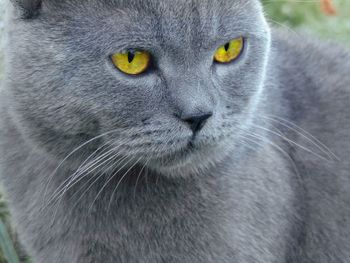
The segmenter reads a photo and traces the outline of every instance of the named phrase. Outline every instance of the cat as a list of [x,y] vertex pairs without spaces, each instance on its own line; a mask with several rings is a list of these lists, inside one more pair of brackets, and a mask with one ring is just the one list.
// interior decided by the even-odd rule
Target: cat
[[350,257],[350,54],[346,49],[330,41],[319,41],[294,32],[271,28],[265,18],[261,3],[256,0],[84,0],[12,0],[7,9],[5,60],[5,77],[1,94],[0,134],[1,174],[16,229],[34,263],[158,263],[162,262],[207,263],[346,263]]

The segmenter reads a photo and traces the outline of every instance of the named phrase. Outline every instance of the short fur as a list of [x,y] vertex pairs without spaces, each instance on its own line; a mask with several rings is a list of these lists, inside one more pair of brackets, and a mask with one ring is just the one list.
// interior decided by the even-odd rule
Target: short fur
[[[350,89],[350,54],[334,43],[321,43],[290,32],[271,31],[265,20],[260,2],[253,0],[83,0],[45,0],[41,3],[34,0],[14,1],[8,10],[7,41],[5,52],[6,77],[1,95],[0,142],[2,179],[6,189],[16,227],[23,242],[35,263],[145,262],[232,263],[262,262],[291,263],[346,263],[350,257]],[[120,72],[110,63],[110,54],[136,48],[149,50],[153,57],[152,68],[142,75],[131,77]],[[238,36],[245,36],[246,46],[241,58],[230,64],[213,64],[213,55],[219,46]],[[195,137],[188,125],[177,116],[198,114],[209,111],[214,114]]]

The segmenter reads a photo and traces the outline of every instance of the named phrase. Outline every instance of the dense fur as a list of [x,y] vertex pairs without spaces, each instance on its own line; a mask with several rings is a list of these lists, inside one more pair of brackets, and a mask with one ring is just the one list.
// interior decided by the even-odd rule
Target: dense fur
[[[303,263],[346,263],[350,257],[350,134],[350,89],[350,54],[333,43],[318,43],[293,33],[270,31],[257,0],[171,0],[128,0],[102,1],[98,0],[26,1],[13,1],[8,13],[6,55],[6,77],[1,95],[0,141],[1,159],[1,174],[10,203],[13,217],[23,242],[36,263],[141,262],[242,263],[250,262]],[[153,54],[153,66],[147,73],[136,77],[127,76],[112,66],[109,55],[130,48],[146,49]],[[217,47],[238,36],[246,37],[245,51],[236,62],[225,65],[213,63],[213,55]],[[188,125],[177,116],[212,111],[213,115],[195,137]],[[76,183],[65,188],[67,181]]]

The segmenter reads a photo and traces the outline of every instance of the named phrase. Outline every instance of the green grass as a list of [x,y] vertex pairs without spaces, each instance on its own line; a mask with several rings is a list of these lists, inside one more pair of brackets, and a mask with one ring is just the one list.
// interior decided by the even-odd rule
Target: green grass
[[[324,38],[336,40],[350,46],[350,0],[334,0],[338,10],[338,15],[334,17],[329,17],[322,13],[318,1],[308,0],[264,0],[265,9],[271,24],[282,25],[293,30],[304,31]],[[14,244],[14,236],[10,226],[10,221],[9,214],[2,196],[0,193],[0,263],[17,263],[19,256],[18,248]],[[3,25],[1,22],[1,18],[3,15],[3,0],[0,0],[0,37],[3,30]],[[0,80],[2,76],[2,67],[0,62]],[[30,262],[25,259],[22,259],[22,262]],[[0,61],[2,56],[0,51]],[[1,253],[2,250],[6,253]]]

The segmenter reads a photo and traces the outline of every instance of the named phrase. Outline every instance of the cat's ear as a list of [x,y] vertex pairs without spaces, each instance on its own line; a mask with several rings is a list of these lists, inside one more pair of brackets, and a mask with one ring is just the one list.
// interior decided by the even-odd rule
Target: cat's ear
[[38,14],[41,7],[42,0],[10,0],[18,11],[22,18],[30,18],[34,17]]

